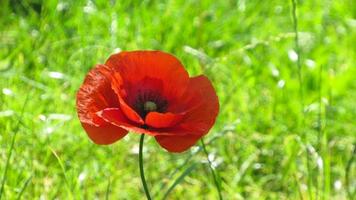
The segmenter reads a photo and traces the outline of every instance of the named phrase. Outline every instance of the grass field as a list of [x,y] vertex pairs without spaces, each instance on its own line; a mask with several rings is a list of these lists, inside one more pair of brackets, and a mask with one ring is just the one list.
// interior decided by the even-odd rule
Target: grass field
[[[215,126],[204,139],[210,159],[221,180],[223,199],[356,199],[356,166],[355,162],[356,128],[356,3],[352,0],[333,1],[329,0],[297,1],[294,19],[292,2],[284,0],[269,1],[245,0],[234,1],[196,0],[161,1],[147,0],[140,1],[28,0],[0,0],[0,187],[0,199],[144,199],[138,168],[138,152],[139,134],[131,133],[122,140],[110,146],[99,146],[92,143],[82,128],[76,115],[75,95],[86,73],[97,63],[104,63],[110,54],[121,50],[154,49],[166,51],[176,55],[185,65],[191,76],[205,74],[211,79],[218,93],[221,109]],[[201,143],[183,154],[172,154],[165,151],[150,137],[146,137],[144,159],[146,176],[153,199],[218,199],[218,194]],[[166,193],[178,178],[179,184]]]

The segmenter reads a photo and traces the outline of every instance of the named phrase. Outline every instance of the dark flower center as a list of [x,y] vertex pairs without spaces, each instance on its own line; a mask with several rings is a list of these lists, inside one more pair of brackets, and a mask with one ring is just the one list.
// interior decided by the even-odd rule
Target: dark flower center
[[146,101],[144,104],[144,111],[149,112],[156,111],[157,107],[156,103],[151,101]]
[[137,113],[144,119],[146,115],[150,112],[165,112],[168,105],[168,102],[159,93],[152,91],[139,91],[138,94],[135,99],[134,104],[134,108]]

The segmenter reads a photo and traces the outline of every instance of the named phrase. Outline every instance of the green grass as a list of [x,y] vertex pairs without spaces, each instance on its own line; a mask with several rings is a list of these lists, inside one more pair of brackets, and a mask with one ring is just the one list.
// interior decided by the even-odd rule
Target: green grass
[[[356,177],[355,161],[356,129],[355,121],[356,115],[356,7],[353,0],[333,1],[329,0],[297,1],[296,8],[300,53],[301,79],[298,78],[295,37],[291,1],[280,0],[272,1],[242,0],[238,1],[194,0],[160,1],[106,1],[0,0],[0,91],[0,183],[4,182],[2,199],[105,199],[145,199],[139,174],[137,150],[140,135],[133,133],[111,146],[97,146],[88,139],[77,118],[75,107],[75,94],[88,70],[96,63],[103,63],[109,55],[119,50],[156,49],[173,53],[182,61],[191,75],[205,74],[212,80],[220,99],[221,109],[216,125],[205,138],[206,147],[221,180],[221,187],[223,199],[355,199]],[[146,137],[144,159],[146,176],[153,199],[161,199],[170,190],[167,199],[218,199],[218,193],[201,144],[182,154],[171,154],[165,151],[150,137]],[[9,158],[12,141],[16,133],[14,147]],[[25,104],[23,115],[21,111]]]

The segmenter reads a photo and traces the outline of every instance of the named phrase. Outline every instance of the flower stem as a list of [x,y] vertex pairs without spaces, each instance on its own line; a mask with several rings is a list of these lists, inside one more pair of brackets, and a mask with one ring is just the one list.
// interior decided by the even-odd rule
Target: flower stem
[[139,146],[139,161],[140,175],[142,183],[146,196],[147,200],[151,200],[150,194],[148,189],[144,174],[143,163],[143,156],[141,155],[143,155],[142,151],[143,153],[143,148],[144,136],[146,135],[142,134],[141,134]]
[[203,138],[201,138],[202,147],[204,152],[206,155],[209,166],[210,169],[213,176],[214,182],[218,192],[219,198],[221,200],[223,200],[221,192],[220,184],[217,178],[217,176],[214,169],[212,165],[212,162],[210,161],[208,152],[207,152]]

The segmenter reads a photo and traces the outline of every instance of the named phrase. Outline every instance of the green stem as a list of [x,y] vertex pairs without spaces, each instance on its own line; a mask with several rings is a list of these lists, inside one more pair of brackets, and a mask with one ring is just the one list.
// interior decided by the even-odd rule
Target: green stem
[[146,196],[147,200],[151,200],[150,194],[148,189],[144,174],[143,163],[143,152],[142,154],[143,148],[144,136],[146,135],[142,134],[141,133],[139,148],[139,161],[140,175],[142,183]]
[[216,188],[218,192],[219,198],[221,200],[223,200],[222,196],[221,191],[220,185],[218,181],[217,176],[214,169],[213,168],[211,161],[210,161],[208,152],[207,152],[203,138],[201,138],[202,147],[204,152],[206,155],[208,163],[209,163],[209,167],[213,176],[214,181]]

